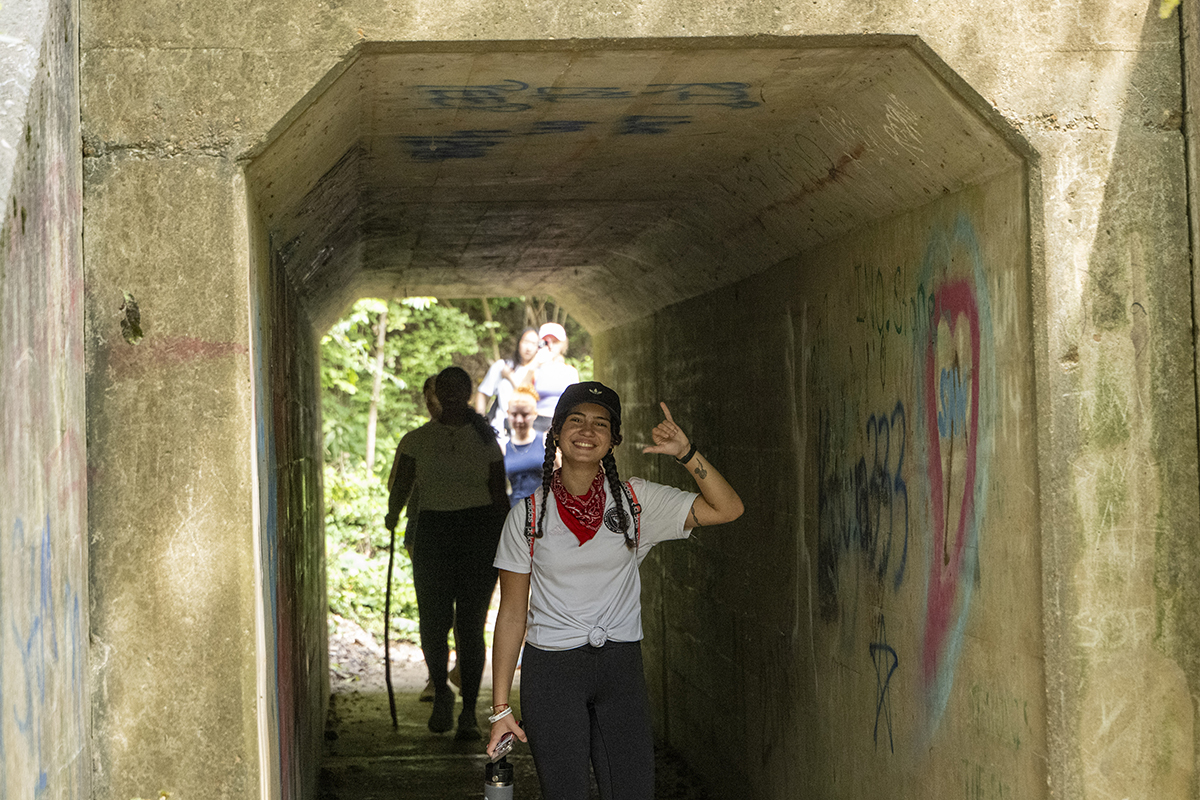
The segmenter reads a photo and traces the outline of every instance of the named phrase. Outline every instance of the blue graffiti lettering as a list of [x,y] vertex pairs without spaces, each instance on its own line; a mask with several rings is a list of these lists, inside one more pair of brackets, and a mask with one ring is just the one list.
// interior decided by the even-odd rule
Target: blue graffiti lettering
[[623,99],[635,97],[634,91],[613,87],[541,87],[536,90],[537,96],[544,101],[553,103],[568,101],[589,101]]
[[672,127],[691,123],[691,118],[684,116],[629,115],[622,118],[618,123],[616,132],[621,135],[660,135],[669,132]]
[[[893,536],[903,524],[903,540],[901,544],[900,561],[893,576],[893,589],[898,590],[903,580],[907,559],[909,513],[907,487],[902,475],[907,439],[907,424],[904,406],[898,401],[890,417],[883,415],[872,415],[867,424],[867,440],[874,443],[874,460],[867,484],[867,516],[871,529],[864,544],[864,551],[876,555],[877,578],[881,581],[886,577],[893,547]],[[898,451],[895,468],[891,466],[891,447],[894,434],[897,430]]]
[[414,87],[423,97],[430,109],[481,111],[500,113],[513,113],[531,110],[534,102],[547,103],[628,101],[639,96],[652,97],[655,105],[677,105],[720,106],[737,110],[753,108],[763,104],[750,96],[751,84],[736,82],[652,84],[640,89],[588,86],[545,86],[532,89],[528,83],[508,78],[497,85],[425,85]]
[[489,149],[496,146],[513,134],[507,130],[467,130],[445,135],[415,136],[403,136],[398,138],[409,146],[412,159],[419,161],[442,161],[454,159],[467,159],[484,157]]
[[511,94],[528,90],[529,84],[509,79],[498,85],[476,86],[421,86],[415,87],[424,94],[432,108],[445,109],[463,109],[507,113],[529,110],[532,106],[528,103],[512,102],[510,98]]
[[875,639],[869,646],[869,653],[875,667],[877,679],[877,695],[876,714],[873,737],[877,748],[880,718],[884,718],[888,737],[889,751],[894,753],[894,747],[890,701],[890,681],[898,666],[898,656],[894,648],[887,643],[885,620],[880,613],[876,626]]
[[[24,521],[18,517],[13,524],[9,561],[16,566],[17,584],[9,590],[14,601],[6,613],[6,635],[0,638],[14,643],[19,662],[15,684],[0,685],[0,697],[5,703],[3,712],[8,714],[19,736],[14,740],[4,740],[4,724],[0,723],[0,756],[6,759],[15,747],[27,753],[35,770],[34,797],[41,797],[49,790],[50,766],[60,777],[68,774],[61,764],[47,764],[47,759],[59,756],[57,749],[49,752],[45,718],[50,714],[58,714],[63,699],[73,705],[76,733],[81,736],[85,728],[85,666],[79,652],[79,640],[83,628],[79,596],[65,576],[61,598],[65,619],[59,620],[56,615],[58,604],[54,587],[54,554],[50,517],[47,513],[38,541],[29,541]],[[57,671],[61,661],[58,634],[59,624],[64,626],[64,644],[70,657],[69,671],[59,679]],[[70,699],[57,695],[56,686],[69,687],[73,695]],[[75,764],[75,779],[80,782],[84,763],[80,761]],[[0,783],[0,800],[5,796],[5,784]]]
[[752,108],[762,104],[758,101],[751,100],[748,94],[749,84],[733,82],[718,83],[650,84],[642,94],[649,95],[659,95],[673,104],[690,105],[718,105],[738,109]]
[[[31,584],[36,580],[40,586],[30,586],[29,620],[27,630],[21,630],[17,613],[10,613],[9,623],[13,639],[17,643],[23,675],[24,718],[15,702],[12,707],[13,716],[18,732],[24,735],[30,752],[34,754],[39,771],[36,789],[39,795],[48,786],[48,772],[43,768],[41,718],[34,710],[35,697],[40,709],[46,702],[47,655],[45,627],[49,623],[53,645],[53,656],[57,659],[57,643],[53,628],[54,622],[52,597],[49,586],[50,576],[50,522],[47,514],[39,547],[30,551],[28,574]],[[22,520],[16,519],[13,531],[14,562],[19,564],[25,545],[25,528]]]
[[537,135],[559,133],[571,133],[583,131],[589,126],[594,124],[594,122],[588,121],[566,120],[547,120],[534,123],[528,135]]
[[898,591],[906,574],[909,533],[909,503],[906,480],[903,476],[907,443],[907,418],[903,402],[898,400],[891,413],[871,414],[864,425],[865,453],[851,466],[842,460],[849,444],[835,440],[831,416],[825,410],[819,413],[818,453],[824,454],[818,459],[818,598],[823,619],[831,621],[837,616],[838,565],[843,554],[859,553],[878,581],[890,580],[894,591]]

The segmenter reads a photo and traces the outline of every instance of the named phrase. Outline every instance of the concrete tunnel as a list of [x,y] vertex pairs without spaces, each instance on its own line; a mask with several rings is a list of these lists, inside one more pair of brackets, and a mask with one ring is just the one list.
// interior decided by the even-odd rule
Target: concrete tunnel
[[[728,786],[782,780],[788,797],[851,769],[859,751],[894,750],[893,720],[899,717],[931,736],[951,699],[958,669],[993,681],[985,649],[964,647],[962,624],[977,585],[980,529],[991,516],[1033,526],[1035,508],[998,509],[1006,486],[1034,482],[1031,419],[1000,414],[1002,394],[1030,391],[1028,151],[920,42],[903,36],[846,39],[519,43],[483,46],[362,44],[284,118],[246,166],[257,304],[253,310],[261,565],[267,590],[270,709],[282,781],[309,797],[326,693],[316,339],[359,296],[552,294],[595,334],[597,375],[621,391],[627,410],[623,469],[669,482],[686,481],[670,466],[638,453],[665,398],[748,501],[744,520],[664,549],[644,568],[648,667],[660,734],[686,755],[725,750],[713,712],[744,721],[744,736],[728,754]],[[992,622],[1020,629],[1006,692],[1040,704],[1040,612],[999,603]],[[1041,577],[1030,552],[983,588],[1011,598],[1036,594]],[[822,744],[806,741],[804,715],[835,716],[866,702],[859,724]],[[790,749],[821,751],[825,771],[790,776]],[[1015,752],[1002,773],[1021,776],[1017,797],[1045,782]],[[1035,740],[1040,734],[1003,710],[1001,724]],[[997,424],[1021,447],[996,453]],[[848,675],[817,666],[846,658]],[[831,623],[842,626],[836,641],[819,635]],[[980,702],[960,686],[955,703]]]
[[647,667],[659,735],[710,781],[716,797],[1194,798],[1200,795],[1200,583],[1195,246],[1200,220],[1195,124],[1200,5],[1185,3],[1165,21],[1152,0],[977,3],[721,3],[710,0],[454,0],[35,1],[0,4],[0,447],[0,798],[313,798],[327,691],[317,341],[358,296],[552,294],[593,332],[598,376],[620,390],[628,411],[622,471],[673,484],[687,480],[674,464],[637,453],[663,398],[747,500],[743,519],[657,551],[643,567]]

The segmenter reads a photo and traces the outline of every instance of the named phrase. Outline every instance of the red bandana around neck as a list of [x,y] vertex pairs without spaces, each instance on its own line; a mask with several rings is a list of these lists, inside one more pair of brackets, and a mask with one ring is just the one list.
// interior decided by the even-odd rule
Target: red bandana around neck
[[559,469],[553,472],[551,488],[557,502],[560,518],[577,537],[581,546],[592,538],[597,532],[603,520],[606,497],[603,470],[598,470],[596,476],[586,494],[581,497],[574,496],[563,486]]

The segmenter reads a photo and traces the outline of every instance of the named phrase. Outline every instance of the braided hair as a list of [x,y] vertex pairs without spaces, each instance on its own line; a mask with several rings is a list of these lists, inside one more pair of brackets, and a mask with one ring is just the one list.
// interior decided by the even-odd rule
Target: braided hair
[[535,538],[543,538],[545,530],[545,520],[548,497],[552,480],[558,439],[561,432],[561,425],[557,430],[553,428],[548,432],[546,443],[542,474],[542,490],[541,507],[544,511],[538,515]]
[[611,450],[604,457],[601,462],[607,477],[610,492],[614,499],[615,506],[612,512],[605,515],[605,524],[624,536],[626,547],[631,550],[636,548],[637,542],[630,530],[630,517],[623,505],[623,492],[614,456]]
[[[614,455],[611,448],[601,461],[601,466],[605,473],[610,493],[614,499],[615,508],[604,515],[604,525],[623,535],[627,549],[636,549],[637,540],[630,530],[630,516],[624,507],[624,495]],[[541,509],[534,534],[536,538],[543,538],[545,531],[546,511],[553,477],[555,456],[563,422],[559,420],[548,432],[543,467]],[[622,442],[617,421],[612,433],[612,443],[614,447]]]

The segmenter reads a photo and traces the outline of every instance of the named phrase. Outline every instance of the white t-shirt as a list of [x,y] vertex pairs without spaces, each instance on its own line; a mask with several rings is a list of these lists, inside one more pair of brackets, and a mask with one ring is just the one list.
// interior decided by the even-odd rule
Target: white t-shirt
[[554,413],[558,400],[566,388],[571,385],[579,382],[578,371],[573,367],[564,363],[554,361],[546,364],[537,369],[534,382],[535,388],[539,395],[537,409],[539,416],[550,418]]
[[416,473],[413,496],[420,496],[420,511],[453,511],[490,505],[492,501],[489,485],[492,463],[503,460],[503,455],[495,439],[491,437],[485,442],[471,423],[454,428],[433,420],[405,435],[399,443],[398,452],[415,459]]
[[[697,494],[635,478],[629,480],[641,509],[640,543],[636,553],[626,547],[624,536],[602,524],[595,536],[583,545],[560,519],[553,493],[548,494],[544,537],[534,540],[532,562],[529,544],[525,537],[526,503],[520,501],[508,514],[494,563],[497,568],[519,573],[532,573],[526,640],[542,650],[565,650],[605,641],[629,642],[642,640],[640,594],[641,588],[638,567],[652,546],[662,541],[686,538],[685,525],[687,514]],[[543,514],[541,486],[534,493],[537,516]],[[606,483],[606,512],[615,504]],[[623,506],[629,514],[629,504],[623,499]]]
[[489,423],[499,431],[503,430],[508,403],[515,389],[513,383],[502,376],[502,370],[507,366],[511,366],[510,362],[499,360],[493,363],[476,390],[487,397],[495,397],[497,400],[495,412],[488,417]]

